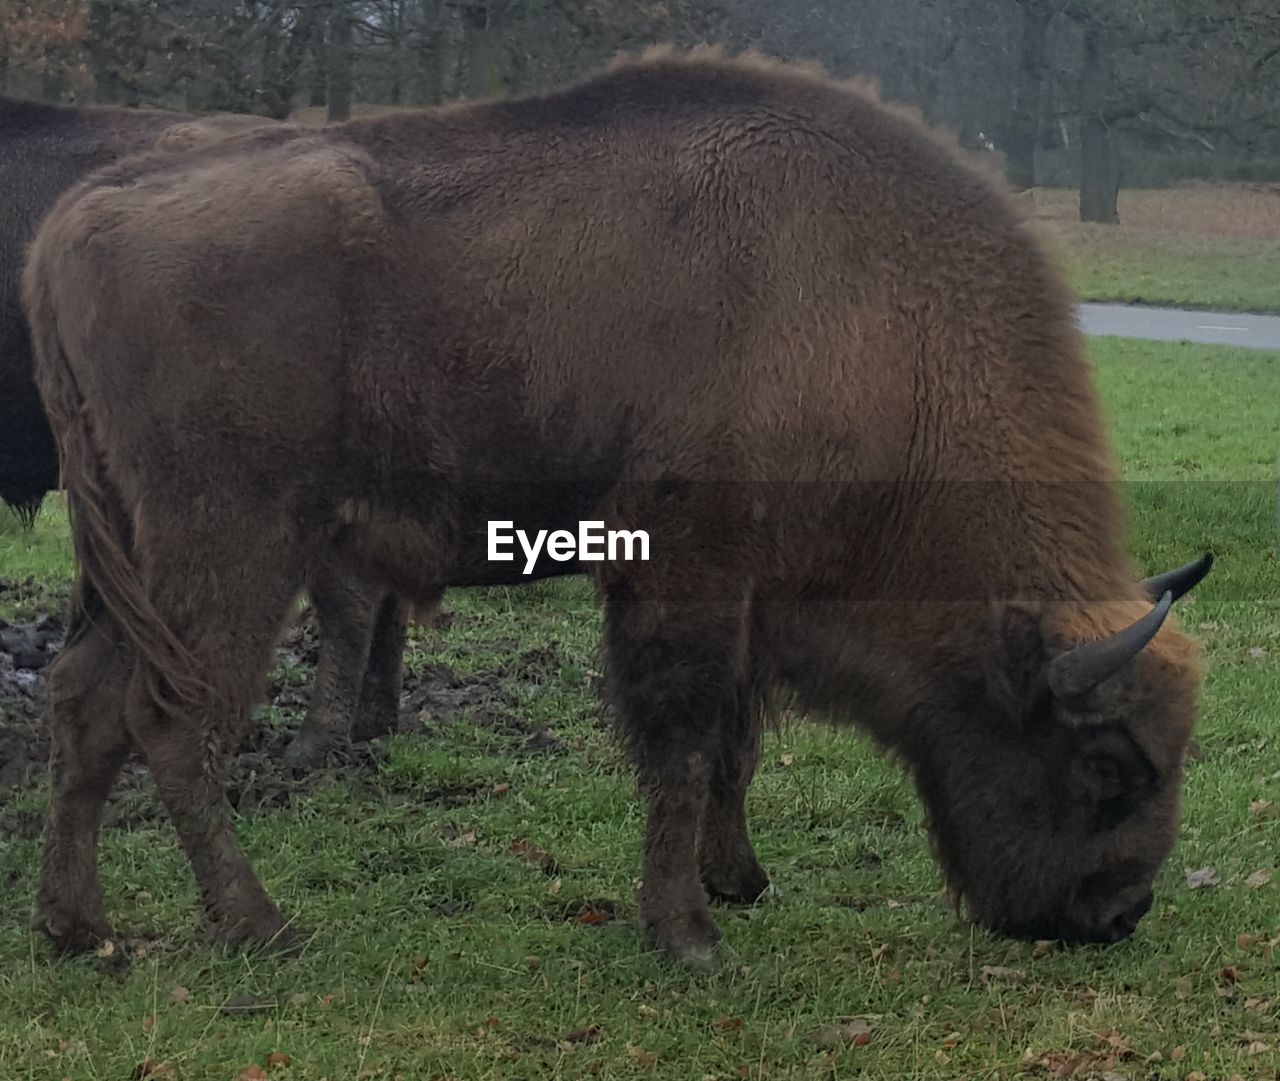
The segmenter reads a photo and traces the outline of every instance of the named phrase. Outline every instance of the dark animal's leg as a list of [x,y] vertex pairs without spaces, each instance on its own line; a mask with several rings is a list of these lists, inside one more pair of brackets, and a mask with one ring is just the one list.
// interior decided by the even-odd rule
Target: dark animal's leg
[[746,627],[743,605],[720,601],[679,603],[638,598],[627,581],[606,586],[606,637],[610,689],[634,757],[647,806],[640,905],[642,922],[662,950],[675,957],[701,966],[712,961],[720,933],[710,915],[700,874],[697,835],[715,773],[723,722],[744,679]]
[[347,743],[357,716],[361,691],[370,654],[377,591],[326,566],[315,572],[307,587],[317,613],[320,639],[319,655],[309,707],[302,726],[283,754],[285,763],[293,768],[310,768],[320,763],[329,749]]
[[403,658],[410,605],[391,592],[382,597],[374,624],[369,656],[360,692],[359,704],[351,734],[352,741],[365,741],[395,732],[398,726],[400,698],[403,680]]
[[246,560],[243,551],[219,551],[221,540],[214,527],[195,536],[175,533],[143,549],[170,554],[172,560],[144,574],[155,610],[191,655],[204,688],[197,701],[162,708],[160,672],[140,659],[127,691],[126,722],[147,763],[196,876],[213,937],[223,944],[288,944],[295,936],[255,874],[236,836],[224,787],[227,762],[250,726],[251,708],[262,695],[280,629],[302,583],[291,576],[292,558]]
[[[105,612],[96,612],[90,625],[80,612],[71,624],[72,643],[65,648],[50,675],[48,724],[51,738],[51,793],[33,927],[50,937],[62,950],[89,949],[110,936],[98,871],[98,836],[106,801],[132,746],[123,723],[124,696],[132,664],[130,652],[121,645]],[[78,599],[83,600],[87,589],[82,580],[77,586]]]
[[760,758],[761,746],[761,718],[749,696],[745,695],[722,720],[719,751],[714,765],[700,839],[701,879],[713,899],[747,903],[755,901],[769,888],[769,877],[758,861],[749,837],[746,816],[746,796]]

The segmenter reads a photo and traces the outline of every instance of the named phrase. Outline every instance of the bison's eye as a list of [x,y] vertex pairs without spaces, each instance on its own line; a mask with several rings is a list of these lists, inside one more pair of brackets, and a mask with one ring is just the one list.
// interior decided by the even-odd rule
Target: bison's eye
[[1156,781],[1156,774],[1149,761],[1129,736],[1122,731],[1114,730],[1099,735],[1082,756],[1077,786],[1079,800],[1091,809],[1091,826],[1093,830],[1103,830],[1113,827],[1133,813],[1150,794]]
[[1092,756],[1088,762],[1097,788],[1097,801],[1106,801],[1113,800],[1123,795],[1125,791],[1125,780],[1120,765],[1115,759],[1108,756]]

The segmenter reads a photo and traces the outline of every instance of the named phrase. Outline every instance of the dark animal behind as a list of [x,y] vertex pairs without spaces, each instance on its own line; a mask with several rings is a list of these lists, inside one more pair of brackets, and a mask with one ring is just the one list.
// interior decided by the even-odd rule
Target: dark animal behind
[[165,129],[190,119],[179,114],[123,109],[79,109],[0,97],[0,260],[0,497],[30,523],[46,493],[58,486],[56,449],[32,376],[32,351],[27,323],[21,307],[20,285],[23,254],[38,224],[60,194],[81,178],[125,154],[152,144]]

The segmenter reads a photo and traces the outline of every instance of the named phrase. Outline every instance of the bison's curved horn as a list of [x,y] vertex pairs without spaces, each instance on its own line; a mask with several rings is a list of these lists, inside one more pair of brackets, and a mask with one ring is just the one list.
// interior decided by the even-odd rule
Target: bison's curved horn
[[1106,638],[1080,645],[1054,658],[1049,664],[1047,673],[1050,689],[1057,698],[1066,699],[1082,696],[1119,671],[1153,639],[1169,613],[1173,600],[1173,592],[1166,590],[1152,611],[1132,625]]
[[1166,592],[1170,592],[1175,602],[1192,589],[1208,574],[1213,564],[1213,553],[1207,553],[1199,559],[1173,570],[1145,579],[1140,584],[1152,601],[1156,601]]

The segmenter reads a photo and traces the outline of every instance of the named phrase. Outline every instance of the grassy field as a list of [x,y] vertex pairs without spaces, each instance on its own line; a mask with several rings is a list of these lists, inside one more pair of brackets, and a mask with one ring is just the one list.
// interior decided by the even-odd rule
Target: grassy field
[[1033,202],[1032,214],[1062,251],[1075,289],[1087,300],[1173,305],[1239,311],[1280,311],[1280,186],[1197,184],[1159,190],[1122,190],[1119,201],[1120,226],[1085,225],[1078,220],[1078,195],[1073,191],[1040,188],[1023,197]]
[[[641,811],[590,694],[598,620],[584,583],[453,594],[453,627],[415,633],[409,665],[448,664],[458,685],[489,696],[455,712],[438,702],[379,752],[240,805],[240,834],[270,890],[313,936],[300,958],[219,954],[203,941],[189,869],[140,774],[121,793],[103,843],[107,900],[123,938],[114,956],[58,961],[26,931],[44,796],[39,779],[0,794],[0,1079],[373,1079],[578,1078],[1211,1079],[1280,1077],[1280,737],[1280,605],[1274,480],[1280,437],[1280,354],[1109,341],[1095,344],[1100,379],[1129,475],[1137,555],[1158,570],[1213,547],[1220,565],[1181,610],[1212,660],[1181,842],[1158,884],[1156,905],[1133,939],[1116,947],[1062,950],[998,940],[963,923],[944,902],[909,784],[858,737],[796,724],[771,737],[751,802],[754,837],[780,894],[755,908],[717,910],[737,958],[713,976],[674,970],[649,951],[635,924]],[[60,515],[51,507],[33,538],[0,532],[0,577],[35,579],[0,615],[31,617],[64,584],[70,566]],[[297,709],[270,708],[270,729],[296,724]]]

